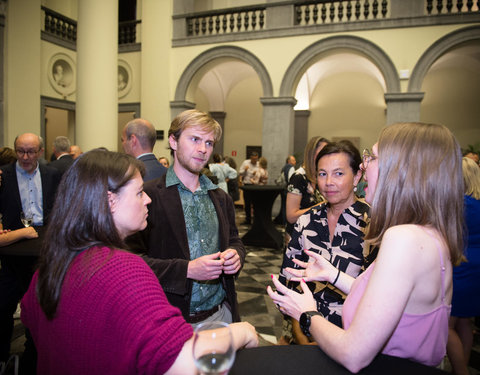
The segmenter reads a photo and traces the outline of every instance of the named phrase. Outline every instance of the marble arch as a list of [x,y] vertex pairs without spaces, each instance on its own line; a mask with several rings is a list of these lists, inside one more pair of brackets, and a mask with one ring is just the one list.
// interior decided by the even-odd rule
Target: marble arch
[[384,51],[374,44],[362,38],[351,36],[334,36],[319,41],[305,48],[300,54],[296,56],[288,68],[281,83],[280,92],[280,96],[293,96],[295,92],[295,86],[298,81],[299,75],[309,62],[316,56],[327,51],[335,49],[349,49],[360,53],[365,56],[376,65],[382,74],[385,80],[387,92],[394,93],[400,92],[400,84],[395,66],[391,60]]
[[233,46],[218,46],[205,51],[196,57],[186,68],[182,74],[177,85],[175,93],[175,101],[181,101],[186,100],[186,98],[188,87],[197,71],[207,63],[218,58],[232,57],[240,60],[250,65],[258,75],[262,85],[264,96],[269,97],[273,96],[273,88],[270,76],[262,62],[254,55],[245,49]]
[[412,72],[408,88],[408,92],[419,92],[426,74],[433,63],[441,56],[450,49],[462,43],[474,40],[480,40],[480,26],[471,26],[473,27],[468,27],[457,30],[450,33],[436,41],[432,46],[425,51],[416,64]]

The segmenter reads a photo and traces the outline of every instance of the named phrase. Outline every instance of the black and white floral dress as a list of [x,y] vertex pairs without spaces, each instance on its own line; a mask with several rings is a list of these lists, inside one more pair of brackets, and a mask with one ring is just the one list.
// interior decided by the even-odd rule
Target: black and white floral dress
[[[338,220],[331,243],[330,239],[327,216],[328,202],[314,207],[304,214],[297,220],[286,251],[280,273],[280,281],[291,288],[299,288],[298,282],[287,281],[290,277],[285,271],[286,267],[299,268],[291,259],[297,259],[308,262],[308,257],[302,250],[306,249],[320,254],[337,268],[353,277],[357,277],[361,271],[364,263],[364,234],[368,221],[369,205],[361,200],[356,200],[353,205],[344,210]],[[322,282],[309,282],[308,284],[317,302],[317,309],[331,322],[342,328],[341,314],[345,295],[339,290],[328,283]]]

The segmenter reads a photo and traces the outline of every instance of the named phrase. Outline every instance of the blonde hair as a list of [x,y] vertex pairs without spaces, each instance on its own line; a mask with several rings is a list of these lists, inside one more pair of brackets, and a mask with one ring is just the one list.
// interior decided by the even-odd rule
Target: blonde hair
[[[168,132],[168,136],[169,138],[172,134],[177,141],[184,130],[190,127],[197,127],[202,131],[207,133],[214,132],[214,143],[218,142],[222,135],[222,129],[218,122],[214,119],[208,114],[204,112],[194,109],[190,110],[187,110],[183,112],[176,116],[172,122]],[[173,150],[171,150],[172,156],[173,154]]]
[[465,194],[469,195],[478,200],[480,200],[480,167],[476,164],[474,160],[463,156],[462,161],[462,165],[463,177],[465,188]]
[[378,142],[378,178],[372,204],[370,228],[365,238],[375,245],[379,245],[387,229],[394,226],[404,224],[430,225],[438,231],[449,248],[452,264],[456,265],[460,262],[463,250],[463,182],[461,170],[461,150],[455,138],[448,128],[442,125],[421,123],[397,123],[383,129]]

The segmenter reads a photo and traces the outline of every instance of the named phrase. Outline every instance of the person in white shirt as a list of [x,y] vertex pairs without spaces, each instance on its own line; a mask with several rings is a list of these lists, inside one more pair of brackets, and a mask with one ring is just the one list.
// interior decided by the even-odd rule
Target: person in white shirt
[[[255,184],[254,177],[258,171],[260,167],[258,161],[259,157],[258,152],[254,151],[250,153],[250,158],[245,160],[240,166],[239,173],[242,178],[242,182],[244,185]],[[245,191],[243,192],[244,200],[244,206],[246,218],[244,224],[251,224],[251,197],[250,192]]]

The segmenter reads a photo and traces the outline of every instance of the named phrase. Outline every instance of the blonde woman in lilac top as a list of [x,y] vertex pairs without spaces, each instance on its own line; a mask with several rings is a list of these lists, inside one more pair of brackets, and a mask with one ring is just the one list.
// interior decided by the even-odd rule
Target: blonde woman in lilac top
[[[435,366],[444,358],[448,332],[448,320],[452,295],[452,266],[459,263],[463,246],[463,187],[460,148],[452,133],[442,125],[418,123],[402,123],[386,127],[381,133],[378,143],[373,146],[372,151],[364,150],[362,166],[367,184],[366,199],[371,205],[371,221],[366,240],[379,247],[378,257],[357,280],[335,268],[322,257],[308,251],[309,262],[294,261],[304,269],[290,269],[301,283],[303,294],[287,289],[272,275],[274,284],[280,294],[268,287],[268,293],[282,312],[298,320],[304,332],[311,335],[324,352],[354,373],[369,365],[379,352]],[[344,329],[337,327],[316,313],[316,303],[305,282],[313,280],[328,281],[348,294],[343,309]]]

